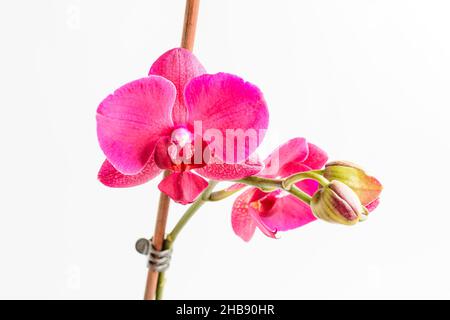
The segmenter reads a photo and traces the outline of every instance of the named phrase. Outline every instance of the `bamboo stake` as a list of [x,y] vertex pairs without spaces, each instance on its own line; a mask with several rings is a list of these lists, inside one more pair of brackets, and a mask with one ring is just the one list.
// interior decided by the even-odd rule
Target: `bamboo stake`
[[[193,50],[198,13],[200,0],[187,0],[186,3],[185,13],[181,46],[182,47],[191,51]],[[167,221],[170,201],[169,197],[161,192],[160,196],[155,228],[152,243],[155,249],[159,251],[163,249],[164,240]],[[156,292],[158,281],[159,273],[149,269],[147,276],[144,298],[144,300],[156,300]],[[164,177],[169,173],[165,172]]]
[[199,9],[200,0],[187,0],[186,3],[185,15],[184,22],[182,38],[181,46],[186,49],[193,51],[195,36],[197,22]]
[[[152,243],[155,249],[159,251],[162,250],[164,241],[166,225],[167,223],[170,201],[169,197],[165,194],[161,192],[159,202],[157,215],[155,228]],[[156,300],[156,291],[159,273],[155,271],[148,269],[147,279],[144,296],[144,300]],[[164,174],[165,178],[168,174],[167,170]]]

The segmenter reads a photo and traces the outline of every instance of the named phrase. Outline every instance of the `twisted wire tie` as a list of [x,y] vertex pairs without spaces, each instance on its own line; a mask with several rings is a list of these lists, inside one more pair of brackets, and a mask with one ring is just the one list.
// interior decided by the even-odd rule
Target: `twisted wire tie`
[[156,250],[152,244],[152,240],[144,239],[146,238],[142,238],[137,241],[135,247],[138,253],[142,254],[147,256],[147,264],[148,268],[152,271],[159,272],[165,272],[169,268],[172,254],[172,249],[164,250],[159,250],[161,251]]

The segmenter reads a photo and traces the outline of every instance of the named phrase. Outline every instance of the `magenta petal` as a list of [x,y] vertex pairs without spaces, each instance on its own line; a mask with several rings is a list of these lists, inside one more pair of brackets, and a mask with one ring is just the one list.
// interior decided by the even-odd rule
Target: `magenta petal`
[[253,219],[256,225],[265,236],[276,239],[277,238],[276,233],[277,235],[277,228],[272,228],[267,225],[264,220],[260,215],[259,212],[250,205],[249,210],[249,212]]
[[278,198],[277,200],[270,210],[261,214],[261,219],[268,228],[280,231],[285,231],[300,227],[312,221],[316,220],[309,206],[293,196],[289,195],[285,195]]
[[236,235],[237,235],[247,242],[252,238],[256,228],[256,224],[253,218],[249,212],[249,206],[250,200],[253,196],[256,189],[252,188],[247,190],[237,197],[233,204],[232,213],[231,217],[232,227]]
[[156,143],[160,136],[168,134],[169,129],[173,126],[170,115],[175,98],[176,91],[174,86],[170,81],[158,76],[152,76],[128,83],[117,90],[100,104],[97,110],[97,132],[99,143],[109,162],[120,172],[126,174],[135,174],[143,169],[154,149]]
[[100,182],[109,187],[116,188],[122,188],[131,187],[143,184],[149,181],[158,175],[161,171],[156,165],[152,157],[150,157],[149,162],[145,166],[142,171],[135,175],[125,175],[116,170],[107,160],[105,160],[98,174],[98,178]]
[[156,165],[161,169],[172,169],[174,165],[168,153],[169,148],[171,144],[170,139],[169,137],[163,137],[156,143],[154,155]]
[[[271,153],[264,162],[266,167],[260,175],[266,177],[274,177],[281,176],[287,172],[283,172],[289,169],[283,169],[287,166],[290,166],[301,163],[308,157],[308,144],[304,138],[294,138],[280,146]],[[286,174],[289,175],[290,173]]]
[[200,169],[197,169],[196,172],[209,179],[218,180],[236,180],[244,178],[250,176],[255,175],[260,172],[263,168],[263,164],[259,162],[254,163],[246,161],[239,164],[233,164],[221,163],[219,160],[215,163],[213,162]]
[[307,158],[303,163],[309,167],[313,170],[317,170],[322,168],[326,163],[328,161],[328,157],[327,153],[315,145],[311,143],[308,143],[308,148],[309,152]]
[[[208,74],[202,75],[191,80],[185,88],[185,98],[189,111],[189,122],[193,127],[195,122],[201,122],[203,133],[208,132],[212,134],[216,132],[220,133],[221,145],[216,145],[217,156],[229,163],[237,163],[246,159],[258,146],[261,142],[268,125],[268,110],[261,91],[255,86],[234,75],[222,73],[212,75]],[[238,144],[238,137],[243,139]],[[247,140],[245,136],[252,136]]]
[[319,184],[318,182],[314,180],[307,179],[296,183],[295,185],[303,191],[310,195],[312,197],[317,190],[319,186]]
[[374,211],[378,206],[380,202],[380,199],[378,198],[373,201],[366,205],[365,204],[366,209],[370,212]]
[[293,162],[285,164],[280,170],[278,176],[282,177],[286,177],[296,173],[307,171],[309,171],[312,169],[302,163],[294,162]]
[[166,52],[157,59],[153,64],[149,72],[149,75],[159,75],[171,81],[175,85],[177,92],[177,97],[173,109],[172,115],[175,125],[186,124],[188,117],[187,109],[185,105],[183,93],[186,85],[191,79],[207,72],[195,56],[188,50],[181,48],[176,48]]
[[170,198],[179,203],[184,204],[192,203],[208,185],[207,181],[201,177],[189,171],[183,172],[176,172],[172,173],[168,176],[162,180],[158,186],[159,190],[167,194]]

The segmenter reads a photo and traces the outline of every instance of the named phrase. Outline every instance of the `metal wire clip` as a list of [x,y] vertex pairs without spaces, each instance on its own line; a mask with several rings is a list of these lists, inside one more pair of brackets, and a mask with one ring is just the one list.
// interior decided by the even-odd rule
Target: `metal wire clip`
[[141,254],[148,256],[148,262],[147,266],[153,271],[158,272],[165,272],[169,268],[171,259],[172,249],[164,250],[159,251],[154,248],[150,240],[143,238],[136,241],[135,247],[137,251]]

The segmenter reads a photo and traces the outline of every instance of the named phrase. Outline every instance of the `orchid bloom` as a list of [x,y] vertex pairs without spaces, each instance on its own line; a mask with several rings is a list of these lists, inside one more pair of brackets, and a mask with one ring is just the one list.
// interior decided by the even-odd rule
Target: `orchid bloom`
[[[243,154],[238,155],[236,144],[237,137],[228,135],[227,130],[252,130],[262,132],[268,127],[268,111],[261,91],[255,86],[234,75],[224,73],[208,74],[194,55],[185,49],[176,48],[167,52],[157,59],[150,69],[149,76],[126,84],[102,101],[97,110],[97,132],[100,145],[107,159],[101,167],[98,177],[103,184],[112,187],[131,187],[147,182],[156,176],[163,170],[167,170],[171,173],[163,179],[158,188],[180,204],[192,203],[209,184],[203,177],[216,180],[227,180],[238,179],[258,173],[262,168],[262,164],[246,161],[262,141],[263,133],[253,143],[245,143]],[[206,138],[208,130],[221,134],[223,149],[211,148],[211,139]],[[201,161],[193,161],[197,151],[201,153]],[[232,160],[225,158],[225,152],[233,154]],[[197,123],[201,124],[200,133],[194,131]]]
[[[235,233],[245,241],[250,241],[257,227],[268,237],[276,238],[277,231],[285,231],[300,227],[316,219],[309,206],[294,196],[280,190],[267,193],[252,187],[238,196],[234,203],[232,211],[232,226]],[[323,167],[327,160],[327,154],[317,146],[308,142],[303,138],[294,138],[279,147],[264,161],[265,169],[256,176],[268,178],[284,178],[294,173],[319,169]],[[318,188],[318,182],[311,180],[303,180],[295,185],[312,196]]]
[[[379,205],[379,197],[382,190],[382,185],[376,178],[366,174],[364,170],[353,164],[343,161],[335,161],[327,164],[327,154],[317,146],[308,142],[303,138],[294,138],[279,147],[264,161],[265,169],[255,176],[266,178],[285,178],[296,173],[320,169],[326,164],[323,174],[325,178],[333,180],[330,185],[341,184],[340,190],[347,189],[347,201],[352,204],[357,203],[363,206],[362,210],[366,214],[373,211]],[[264,192],[257,188],[252,187],[237,197],[234,203],[232,213],[232,226],[235,233],[245,241],[250,241],[257,227],[268,237],[275,238],[277,231],[285,231],[300,227],[317,219],[310,206],[294,196],[282,190],[278,190],[271,192]],[[295,183],[297,187],[311,196],[320,194],[325,187],[319,188],[318,181],[307,179]],[[230,186],[230,190],[244,188],[241,184]],[[356,220],[351,223],[342,223],[351,225],[357,222]]]

